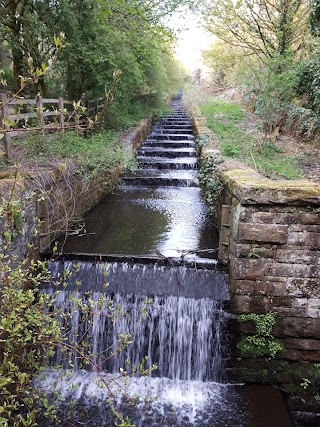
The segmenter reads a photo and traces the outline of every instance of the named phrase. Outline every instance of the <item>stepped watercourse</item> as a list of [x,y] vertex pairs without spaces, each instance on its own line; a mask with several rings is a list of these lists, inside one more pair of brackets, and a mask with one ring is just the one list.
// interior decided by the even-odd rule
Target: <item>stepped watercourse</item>
[[[216,427],[291,426],[290,420],[279,393],[268,387],[247,387],[229,382],[228,373],[229,358],[227,325],[230,315],[225,309],[229,300],[227,273],[220,270],[216,260],[218,237],[215,229],[208,220],[207,210],[200,196],[194,135],[190,116],[181,106],[181,102],[178,98],[172,104],[172,112],[157,122],[137,153],[138,169],[123,176],[119,188],[86,216],[84,229],[68,237],[63,247],[63,258],[50,264],[52,275],[59,280],[65,278],[67,286],[60,285],[58,294],[53,286],[44,285],[45,290],[55,295],[55,310],[61,314],[59,319],[70,346],[84,345],[91,355],[91,363],[85,367],[75,352],[68,354],[59,350],[52,362],[61,368],[48,370],[36,381],[45,391],[58,392],[65,425],[104,426],[114,425],[115,416],[110,410],[109,400],[122,413],[138,426]],[[146,375],[129,375],[129,380],[124,372],[150,370]],[[89,315],[85,313],[84,307],[90,307]]]

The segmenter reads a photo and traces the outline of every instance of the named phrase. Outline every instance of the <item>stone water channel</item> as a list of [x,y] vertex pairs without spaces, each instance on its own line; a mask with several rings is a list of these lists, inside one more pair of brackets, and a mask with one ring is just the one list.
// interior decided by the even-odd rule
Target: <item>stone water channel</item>
[[[172,113],[157,122],[137,153],[139,169],[122,177],[121,184],[115,194],[109,196],[87,215],[84,228],[80,233],[68,237],[63,247],[63,258],[52,263],[50,267],[54,277],[68,276],[68,286],[61,288],[55,302],[56,309],[62,313],[61,318],[69,342],[76,346],[80,336],[92,353],[94,370],[82,367],[76,355],[69,357],[58,351],[55,360],[63,369],[47,371],[40,384],[46,390],[58,390],[65,403],[61,404],[61,411],[67,411],[69,402],[73,402],[72,420],[65,415],[66,425],[99,426],[114,426],[114,418],[109,410],[108,399],[114,398],[118,408],[138,426],[217,427],[289,427],[293,425],[279,391],[267,386],[247,386],[230,382],[228,374],[229,358],[227,325],[230,315],[227,311],[229,296],[227,275],[219,268],[216,258],[219,237],[208,221],[206,208],[200,196],[193,130],[190,115],[183,110],[179,99],[172,103]],[[124,383],[118,374],[124,370],[130,372],[133,366],[138,366],[143,359],[147,368],[158,367],[149,375],[132,377]],[[79,298],[96,308],[89,317],[82,316]],[[119,336],[130,334],[132,343],[120,352]],[[121,315],[110,317],[110,307],[120,307]],[[139,396],[134,405],[128,396]],[[108,387],[103,386],[102,381],[107,381]],[[52,288],[47,287],[47,292],[53,292]]]

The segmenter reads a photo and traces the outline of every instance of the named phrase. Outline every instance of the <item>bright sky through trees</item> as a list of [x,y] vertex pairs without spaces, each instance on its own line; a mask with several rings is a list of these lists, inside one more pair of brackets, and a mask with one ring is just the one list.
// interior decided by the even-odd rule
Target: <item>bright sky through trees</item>
[[178,39],[176,45],[176,51],[177,59],[183,63],[187,71],[191,72],[197,68],[206,69],[206,66],[203,64],[201,56],[201,51],[208,48],[214,37],[199,25],[199,18],[193,13],[184,11],[175,13],[169,23],[170,27],[175,30],[180,29],[177,35]]

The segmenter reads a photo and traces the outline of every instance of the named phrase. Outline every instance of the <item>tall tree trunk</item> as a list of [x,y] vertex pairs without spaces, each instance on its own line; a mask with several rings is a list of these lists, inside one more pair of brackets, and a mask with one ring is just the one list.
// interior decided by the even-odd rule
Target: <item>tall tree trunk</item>
[[21,85],[20,78],[23,74],[23,54],[22,50],[18,47],[14,47],[12,50],[13,70],[13,91],[16,92],[20,89]]

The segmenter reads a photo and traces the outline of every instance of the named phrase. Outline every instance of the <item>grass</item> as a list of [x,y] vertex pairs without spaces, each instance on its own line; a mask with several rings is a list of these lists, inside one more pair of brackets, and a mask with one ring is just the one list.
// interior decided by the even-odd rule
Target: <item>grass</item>
[[55,160],[70,159],[74,160],[79,166],[79,173],[94,175],[100,170],[112,170],[117,162],[121,162],[130,167],[134,165],[134,160],[131,150],[126,149],[124,145],[117,137],[117,133],[112,130],[107,130],[85,138],[74,131],[66,131],[64,135],[58,132],[53,134],[44,136],[40,133],[27,134],[24,138],[15,140],[14,143],[20,158],[18,161],[25,164],[35,162],[39,165],[45,165]]
[[242,122],[246,120],[246,114],[237,103],[225,101],[225,100],[214,98],[204,105],[200,106],[200,110],[207,120],[207,125],[214,133],[221,144],[221,151],[224,156],[237,159],[257,169],[263,174],[271,178],[275,178],[296,179],[301,177],[297,159],[293,157],[289,157],[272,141],[262,137],[258,132],[253,133],[245,131],[241,126]]
[[211,116],[213,118],[214,116],[219,117],[219,115],[227,118],[236,122],[245,119],[245,114],[239,105],[233,102],[227,102],[223,100],[218,98],[214,98],[210,103],[201,107],[201,111],[207,116]]

